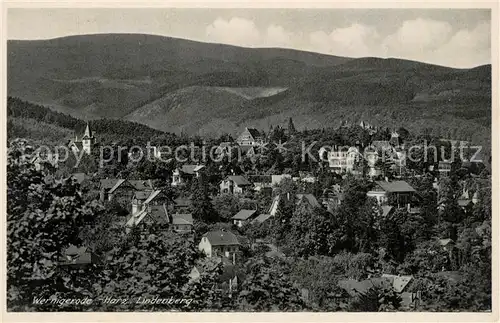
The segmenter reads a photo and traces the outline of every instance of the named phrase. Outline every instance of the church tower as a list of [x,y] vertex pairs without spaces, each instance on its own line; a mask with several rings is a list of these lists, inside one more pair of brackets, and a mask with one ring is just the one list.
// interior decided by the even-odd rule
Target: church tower
[[95,139],[91,130],[89,123],[87,122],[86,126],[85,131],[81,139],[82,143],[82,149],[88,154],[90,154],[93,147],[95,143]]

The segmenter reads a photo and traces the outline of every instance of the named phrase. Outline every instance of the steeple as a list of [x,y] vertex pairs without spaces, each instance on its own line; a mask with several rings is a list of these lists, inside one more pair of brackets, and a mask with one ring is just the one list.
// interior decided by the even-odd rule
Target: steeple
[[82,138],[82,139],[85,138],[93,138],[93,135],[91,130],[90,127],[89,123],[87,122],[84,134]]
[[81,140],[82,144],[82,148],[86,153],[90,154],[93,147],[95,143],[95,139],[91,130],[89,123],[87,122],[85,130]]

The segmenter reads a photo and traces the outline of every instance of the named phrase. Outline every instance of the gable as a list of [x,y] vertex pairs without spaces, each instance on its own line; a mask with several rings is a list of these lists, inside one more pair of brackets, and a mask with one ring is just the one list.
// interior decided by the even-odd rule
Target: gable
[[253,128],[248,128],[246,129],[248,134],[250,134],[250,136],[254,139],[260,139],[261,137],[260,133],[257,129]]

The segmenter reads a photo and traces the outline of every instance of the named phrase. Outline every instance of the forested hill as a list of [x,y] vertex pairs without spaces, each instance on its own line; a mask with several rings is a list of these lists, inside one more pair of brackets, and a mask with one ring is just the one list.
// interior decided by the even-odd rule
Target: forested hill
[[[30,103],[14,97],[8,97],[7,104],[8,128],[8,138],[21,137],[44,140],[43,136],[50,142],[60,142],[73,136],[75,130],[80,129],[85,126],[86,121],[55,111],[43,106]],[[91,121],[92,130],[99,136],[104,135],[109,138],[127,140],[141,138],[155,138],[161,136],[167,136],[172,135],[138,123],[128,121],[111,119],[100,119]]]
[[127,34],[100,34],[75,36],[46,40],[8,41],[8,95],[44,105],[52,109],[84,120],[105,118],[126,120],[164,131],[194,135],[220,135],[223,131],[235,135],[248,126],[267,130],[271,124],[282,124],[292,117],[298,130],[335,127],[346,121],[357,124],[361,120],[368,120],[375,126],[396,128],[402,126],[415,133],[430,131],[434,136],[466,140],[489,147],[491,132],[491,64],[470,69],[457,69],[400,59],[367,57],[357,59],[275,48],[247,48],[149,35]]

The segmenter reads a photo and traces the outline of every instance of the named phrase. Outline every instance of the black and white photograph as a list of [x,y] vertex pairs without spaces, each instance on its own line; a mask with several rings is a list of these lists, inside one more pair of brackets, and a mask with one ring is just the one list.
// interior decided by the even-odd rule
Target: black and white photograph
[[5,295],[7,312],[269,312],[449,312],[498,314],[497,244],[492,190],[499,185],[494,162],[494,96],[491,76],[497,74],[498,1],[481,6],[416,8],[396,3],[394,8],[364,7],[245,8],[240,6],[144,7],[4,7],[5,76],[5,144],[6,214]]

